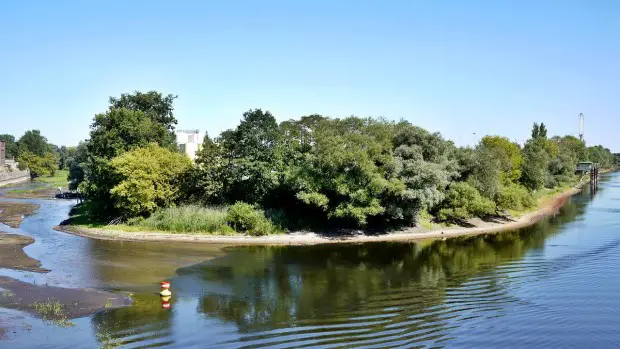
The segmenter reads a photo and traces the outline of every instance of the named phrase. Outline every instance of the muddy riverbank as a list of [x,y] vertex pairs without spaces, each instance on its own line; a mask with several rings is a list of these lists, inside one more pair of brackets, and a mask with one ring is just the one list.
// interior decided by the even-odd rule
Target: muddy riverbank
[[107,309],[111,309],[128,306],[132,303],[130,298],[120,294],[104,291],[92,289],[74,289],[48,286],[36,285],[24,282],[7,277],[0,276],[0,307],[19,310],[27,312],[36,316],[42,316],[36,305],[43,304],[51,304],[56,302],[60,304],[64,316],[70,319],[91,315]]
[[15,228],[19,227],[19,226],[26,216],[33,214],[39,207],[38,205],[29,203],[15,202],[8,202],[0,201],[0,223],[4,223],[10,227]]
[[451,227],[433,230],[429,231],[419,227],[406,229],[385,234],[369,234],[362,232],[353,232],[345,234],[321,234],[313,232],[297,232],[280,235],[274,235],[257,237],[245,236],[218,236],[198,234],[183,234],[159,232],[127,232],[111,229],[89,228],[80,226],[62,225],[55,227],[56,230],[94,239],[130,241],[186,241],[217,244],[236,245],[309,245],[331,243],[353,243],[391,241],[404,241],[494,233],[527,227],[536,223],[546,216],[553,214],[559,210],[568,200],[573,195],[581,191],[580,187],[575,187],[557,195],[537,209],[516,219],[504,219],[493,222],[479,222],[473,227]]
[[37,260],[29,257],[22,249],[36,241],[30,237],[0,232],[0,268],[4,268],[17,270],[37,272],[49,272],[49,270],[41,268],[41,263]]

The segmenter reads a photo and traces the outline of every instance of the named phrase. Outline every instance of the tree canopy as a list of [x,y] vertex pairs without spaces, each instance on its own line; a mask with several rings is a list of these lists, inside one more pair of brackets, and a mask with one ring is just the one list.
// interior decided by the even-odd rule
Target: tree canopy
[[178,152],[174,137],[175,120],[173,113],[175,96],[152,91],[146,93],[138,92],[110,98],[109,109],[94,116],[89,139],[75,148],[57,147],[61,168],[69,168],[72,188],[82,187],[90,200],[98,202],[113,215],[128,218],[134,216],[147,217],[165,208],[179,204],[193,204],[229,207],[235,205],[239,212],[253,212],[247,218],[264,216],[290,229],[352,228],[385,229],[419,224],[420,213],[430,214],[439,220],[462,222],[473,217],[503,214],[507,211],[520,211],[537,205],[533,192],[576,183],[575,166],[578,161],[591,160],[605,167],[614,166],[614,157],[609,150],[601,146],[588,147],[574,136],[549,137],[545,123],[535,123],[529,140],[522,145],[498,135],[485,136],[473,147],[457,147],[438,133],[425,130],[408,122],[356,117],[334,118],[314,114],[280,122],[268,111],[253,108],[244,113],[238,126],[213,137],[206,136],[193,164]]

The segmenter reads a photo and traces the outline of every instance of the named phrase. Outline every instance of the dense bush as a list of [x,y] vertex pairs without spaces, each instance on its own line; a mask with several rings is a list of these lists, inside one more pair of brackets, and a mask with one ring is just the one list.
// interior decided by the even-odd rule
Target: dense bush
[[270,220],[266,218],[263,211],[258,209],[253,205],[242,202],[238,202],[229,207],[226,219],[228,225],[238,232],[254,236],[258,236],[274,234],[281,232]]
[[509,184],[509,185],[502,187],[500,191],[496,200],[497,207],[500,209],[509,210],[517,210],[517,211],[525,209],[532,207],[536,205],[536,201],[530,192],[524,187],[520,185],[516,184]]
[[475,187],[465,182],[456,182],[451,185],[444,201],[440,206],[437,216],[439,219],[449,221],[463,221],[476,216],[481,217],[495,213],[496,206],[494,202],[482,196]]

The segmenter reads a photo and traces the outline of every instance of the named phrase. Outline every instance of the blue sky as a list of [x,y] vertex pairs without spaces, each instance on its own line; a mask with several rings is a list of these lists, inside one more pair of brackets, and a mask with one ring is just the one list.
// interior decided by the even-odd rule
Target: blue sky
[[292,1],[0,1],[0,133],[22,134],[26,129],[39,128],[53,143],[72,145],[87,137],[93,115],[106,109],[108,97],[136,90],[155,90],[178,95],[175,112],[180,128],[198,128],[212,135],[237,125],[243,112],[251,108],[269,109],[279,121],[313,113],[336,117],[355,115],[405,119],[454,140],[458,145],[473,144],[482,134],[500,134],[521,142],[528,137],[533,121],[545,122],[551,134],[578,134],[578,112],[586,114],[586,139],[589,144],[601,144],[620,152],[620,1],[585,0],[477,1]]

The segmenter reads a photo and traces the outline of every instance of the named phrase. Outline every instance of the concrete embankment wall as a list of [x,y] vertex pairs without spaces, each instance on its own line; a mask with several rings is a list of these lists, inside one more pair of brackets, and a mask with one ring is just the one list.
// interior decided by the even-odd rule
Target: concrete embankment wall
[[0,172],[0,187],[3,186],[11,184],[26,182],[26,181],[30,180],[30,174],[28,170],[23,170],[25,171],[4,172]]

